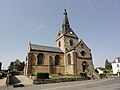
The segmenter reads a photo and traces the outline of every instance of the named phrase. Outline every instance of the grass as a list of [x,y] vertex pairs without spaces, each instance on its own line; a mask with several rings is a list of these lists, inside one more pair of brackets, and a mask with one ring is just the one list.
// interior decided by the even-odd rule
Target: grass
[[51,78],[79,78],[80,76],[68,75],[63,75],[51,74],[51,76],[50,74]]

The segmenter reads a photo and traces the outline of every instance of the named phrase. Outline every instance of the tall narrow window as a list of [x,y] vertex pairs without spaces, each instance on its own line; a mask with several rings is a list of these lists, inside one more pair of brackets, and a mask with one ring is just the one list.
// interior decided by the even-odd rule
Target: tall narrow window
[[60,57],[61,56],[57,55],[55,57],[55,63],[56,67],[58,65],[60,65]]
[[59,48],[61,46],[61,42],[59,41],[58,45],[59,43]]
[[81,47],[84,48],[84,46],[85,45],[81,44]]
[[70,46],[74,45],[73,44],[73,40],[71,38],[70,42]]
[[118,69],[120,67],[118,63],[117,66]]
[[37,57],[38,61],[37,59],[37,64],[40,65],[44,64],[44,55],[41,53],[39,53]]
[[68,61],[68,65],[71,65],[71,55],[69,53],[67,56]]

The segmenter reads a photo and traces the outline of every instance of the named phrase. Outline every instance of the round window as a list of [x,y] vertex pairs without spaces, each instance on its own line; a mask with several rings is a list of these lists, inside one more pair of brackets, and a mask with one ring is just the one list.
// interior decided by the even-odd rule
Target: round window
[[85,51],[81,51],[81,55],[84,56],[85,56]]

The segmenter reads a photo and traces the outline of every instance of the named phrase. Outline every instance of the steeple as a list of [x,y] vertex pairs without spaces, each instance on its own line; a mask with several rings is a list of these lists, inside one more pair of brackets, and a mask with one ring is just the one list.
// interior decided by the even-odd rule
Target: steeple
[[64,9],[64,14],[63,12],[64,17],[63,18],[62,31],[66,32],[70,27],[68,18],[66,9]]
[[77,42],[78,44],[78,38],[76,34],[74,32],[70,26],[68,18],[66,9],[64,9],[63,17],[64,15],[62,26],[62,30],[60,30],[56,39],[56,43],[57,47],[59,47],[63,52],[67,52],[67,50],[75,44],[75,46]]

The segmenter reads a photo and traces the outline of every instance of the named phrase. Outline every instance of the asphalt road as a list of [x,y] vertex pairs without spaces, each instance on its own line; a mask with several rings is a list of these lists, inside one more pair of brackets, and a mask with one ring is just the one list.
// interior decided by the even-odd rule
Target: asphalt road
[[94,80],[83,81],[69,82],[60,83],[48,84],[36,85],[28,86],[20,87],[22,86],[18,87],[15,87],[11,86],[7,88],[8,87],[0,87],[0,90],[120,90],[120,77],[116,77],[118,78],[110,78],[106,79]]

